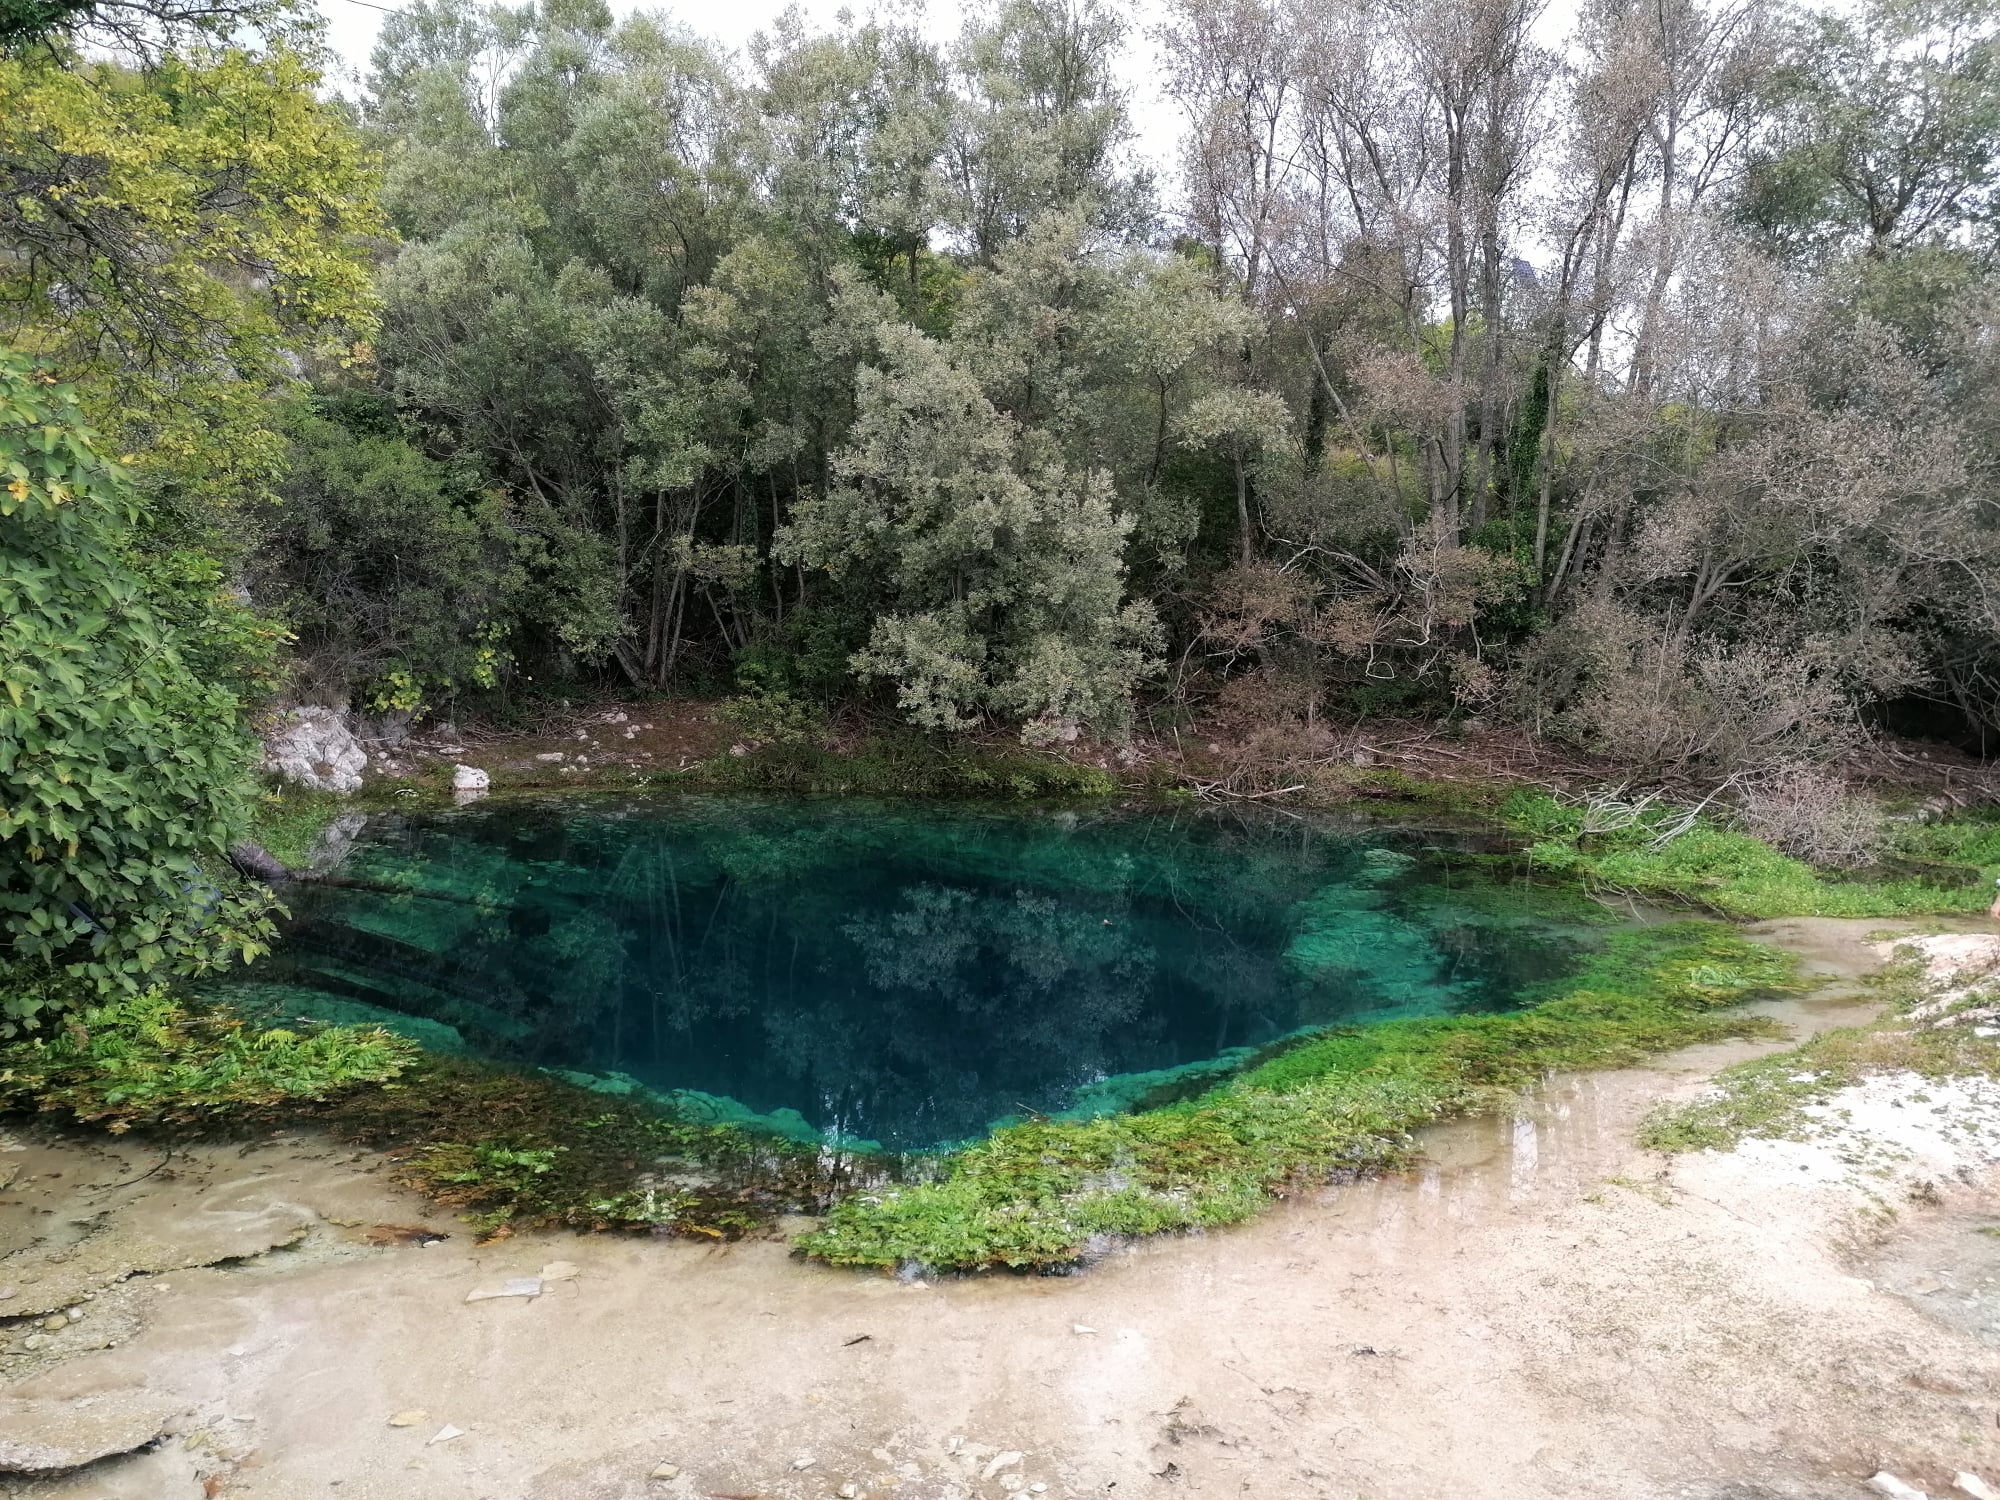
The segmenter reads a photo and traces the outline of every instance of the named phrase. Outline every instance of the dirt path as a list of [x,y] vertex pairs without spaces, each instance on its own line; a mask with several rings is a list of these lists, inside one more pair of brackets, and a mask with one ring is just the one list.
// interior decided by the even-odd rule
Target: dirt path
[[[1244,1229],[1123,1249],[1074,1278],[972,1278],[929,1285],[802,1265],[777,1241],[718,1245],[526,1236],[484,1247],[383,1183],[368,1159],[297,1139],[160,1161],[142,1147],[23,1142],[0,1158],[22,1180],[0,1196],[1,1312],[28,1305],[54,1278],[118,1260],[162,1266],[234,1252],[237,1262],[134,1276],[81,1301],[84,1320],[50,1333],[22,1320],[2,1330],[0,1430],[153,1401],[175,1434],[147,1450],[53,1479],[0,1482],[0,1494],[51,1500],[173,1500],[204,1496],[362,1500],[686,1500],[706,1494],[779,1498],[1226,1495],[1432,1500],[1442,1497],[1858,1497],[1878,1467],[1944,1495],[1961,1468],[2000,1481],[2000,1247],[2000,1172],[1969,1165],[1917,1193],[1892,1174],[1862,1188],[1782,1159],[1702,1156],[1670,1165],[1630,1144],[1646,1108],[1753,1049],[1736,1045],[1679,1053],[1650,1068],[1556,1080],[1514,1117],[1432,1131],[1426,1170],[1285,1205]],[[1860,924],[1774,923],[1824,971],[1851,976],[1868,960]],[[1867,1006],[1842,987],[1773,1009],[1806,1028],[1861,1019]],[[561,1262],[540,1298],[465,1302],[469,1290]],[[380,1226],[452,1233],[428,1247]]]

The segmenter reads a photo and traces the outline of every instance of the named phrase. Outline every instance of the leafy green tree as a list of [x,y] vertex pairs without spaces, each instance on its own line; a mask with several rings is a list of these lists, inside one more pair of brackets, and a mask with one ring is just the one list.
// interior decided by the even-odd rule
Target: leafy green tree
[[0,1025],[10,1029],[79,995],[137,990],[151,977],[204,972],[233,957],[256,955],[269,937],[269,892],[233,880],[225,853],[246,823],[245,789],[256,752],[233,691],[192,671],[181,643],[211,644],[242,632],[241,610],[213,588],[201,610],[185,588],[167,611],[127,553],[139,508],[127,471],[101,456],[77,394],[11,351],[0,350],[0,945]]
[[1767,140],[1749,161],[1739,208],[1783,250],[1825,252],[1857,245],[1876,257],[1953,239],[1968,225],[1989,223],[2000,193],[2000,5],[1993,0],[1870,0],[1854,10],[1828,11],[1806,16],[1792,42],[1792,58],[1773,80],[1766,119]]
[[366,389],[330,392],[296,410],[285,424],[291,447],[279,508],[256,558],[251,590],[262,606],[281,614],[293,632],[303,672],[328,694],[371,701],[495,687],[527,585],[505,496],[469,473],[431,458],[410,440],[384,396]]
[[1115,734],[1129,722],[1131,687],[1149,668],[1158,632],[1150,605],[1124,601],[1123,545],[1132,521],[1117,512],[1108,475],[1068,468],[1053,441],[996,410],[960,351],[902,323],[889,300],[849,282],[839,308],[842,323],[865,351],[850,442],[835,456],[835,487],[805,499],[777,543],[781,558],[827,572],[845,588],[877,601],[870,643],[852,659],[859,676],[893,682],[899,703],[915,723],[934,729],[965,728],[989,712],[1024,722],[1031,743],[1062,737],[1084,724]]
[[1132,133],[1123,92],[1115,78],[1115,57],[1127,31],[1123,16],[1099,0],[1002,0],[968,21],[955,60],[961,86],[946,166],[955,190],[954,218],[970,250],[987,261],[1042,213],[1085,205],[1096,225],[1122,235],[1139,231],[1151,215],[1151,183],[1146,173],[1129,170],[1121,155]]
[[152,514],[169,533],[163,545],[198,543],[224,557],[232,553],[241,506],[267,495],[283,446],[269,425],[269,391],[292,380],[298,359],[354,359],[374,314],[365,243],[379,227],[370,168],[357,135],[338,110],[315,96],[320,77],[309,58],[292,49],[289,12],[268,8],[277,39],[264,48],[214,42],[197,30],[171,49],[127,65],[94,57],[67,35],[0,59],[0,337],[42,354],[75,385],[96,425],[132,460],[135,479],[162,503]]

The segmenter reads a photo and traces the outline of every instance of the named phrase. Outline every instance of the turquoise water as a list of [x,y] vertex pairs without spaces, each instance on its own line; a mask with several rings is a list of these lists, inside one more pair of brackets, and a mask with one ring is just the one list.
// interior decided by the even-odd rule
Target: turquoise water
[[385,1021],[429,1044],[560,1069],[605,1092],[655,1091],[712,1118],[755,1118],[790,1135],[913,1150],[963,1140],[1025,1113],[1084,1115],[1185,1094],[1228,1074],[1255,1050],[1306,1028],[1505,1007],[1572,966],[1592,931],[1587,915],[1476,877],[1450,858],[1455,836],[1201,810],[984,811],[842,801],[671,798],[488,803],[460,812],[372,819],[331,884],[297,886],[281,946],[229,992],[266,1015]]

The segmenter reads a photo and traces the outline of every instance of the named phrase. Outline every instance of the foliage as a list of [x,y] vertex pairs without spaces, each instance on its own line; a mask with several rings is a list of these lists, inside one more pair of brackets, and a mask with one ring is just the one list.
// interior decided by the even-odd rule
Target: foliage
[[1311,1038],[1201,1098],[1165,1109],[1074,1124],[1042,1120],[1008,1127],[938,1164],[938,1180],[856,1193],[836,1203],[823,1228],[800,1238],[800,1250],[838,1264],[964,1268],[1063,1264],[1083,1257],[1101,1236],[1149,1233],[1237,1222],[1291,1187],[1342,1172],[1380,1170],[1407,1160],[1409,1132],[1429,1122],[1497,1102],[1550,1070],[1623,1065],[1663,1048],[1732,1036],[1769,1034],[1768,1021],[1716,1012],[1738,1001],[1799,985],[1791,960],[1713,924],[1687,923],[1615,935],[1601,956],[1524,1011],[1393,1022]]
[[744,755],[720,757],[690,771],[691,778],[703,785],[794,794],[824,794],[1018,800],[1110,796],[1121,790],[1118,781],[1102,769],[1031,751],[950,742],[903,732],[869,738],[850,748],[831,750],[804,743],[776,743]]
[[1953,238],[1963,227],[1991,216],[2000,148],[2000,10],[1986,0],[1878,0],[1855,10],[1801,15],[1795,54],[1769,85],[1770,125],[1741,190],[1739,212],[1789,249],[1823,252],[1855,237],[1875,255]]
[[0,1043],[0,1109],[46,1111],[119,1131],[144,1126],[192,1122],[281,1105],[296,1106],[396,1078],[416,1061],[416,1048],[382,1030],[338,1027],[300,1033],[282,1029],[252,1029],[226,1010],[190,1004],[156,986],[106,1004],[77,1010],[45,1033]]
[[199,678],[182,654],[183,641],[210,652],[239,629],[240,607],[217,590],[198,602],[181,590],[169,618],[155,606],[153,589],[126,554],[137,505],[126,470],[101,456],[73,391],[0,349],[0,937],[0,1023],[10,1027],[57,999],[53,979],[99,994],[138,989],[151,975],[202,972],[234,956],[253,957],[268,940],[268,892],[236,883],[224,854],[246,823],[243,787],[255,753],[235,696],[224,683]]
[[322,692],[340,697],[364,689],[383,708],[415,709],[427,700],[495,686],[526,587],[507,498],[459,470],[426,457],[378,393],[333,390],[289,411],[283,426],[290,447],[279,507],[265,534],[252,584],[259,601],[284,617],[295,635],[300,677]]
[[1125,728],[1132,686],[1145,669],[1155,630],[1150,608],[1123,603],[1122,544],[1130,523],[1115,515],[1107,476],[1069,472],[1056,453],[1025,438],[982,390],[973,370],[945,346],[885,315],[877,299],[855,294],[839,308],[878,361],[861,368],[850,445],[834,457],[840,487],[803,501],[777,543],[781,560],[807,564],[880,601],[868,645],[852,659],[858,676],[889,679],[911,721],[927,729],[967,729],[989,710],[1025,722],[1030,742],[1047,742],[1083,723],[1116,732]]
[[[373,305],[362,240],[379,229],[370,173],[356,137],[337,110],[315,97],[319,76],[306,59],[280,45],[264,52],[182,36],[180,44],[136,67],[88,58],[61,41],[0,59],[0,335],[47,356],[76,384],[93,419],[134,456],[135,474],[176,509],[169,542],[228,552],[242,540],[218,511],[265,493],[282,457],[265,399],[301,353],[346,358],[369,329]],[[231,20],[261,12],[284,35],[282,7],[247,6]]]
[[755,741],[797,746],[822,738],[827,728],[826,714],[818,705],[795,697],[783,688],[771,691],[746,693],[730,700],[722,709],[723,716]]

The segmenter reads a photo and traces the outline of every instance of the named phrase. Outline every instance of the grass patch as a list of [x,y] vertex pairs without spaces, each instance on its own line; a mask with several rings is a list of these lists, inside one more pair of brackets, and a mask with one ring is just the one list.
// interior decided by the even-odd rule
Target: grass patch
[[934,1164],[936,1179],[850,1194],[835,1204],[823,1228],[799,1239],[800,1251],[837,1264],[962,1269],[1059,1265],[1081,1259],[1100,1238],[1237,1223],[1299,1183],[1394,1168],[1409,1161],[1411,1132],[1422,1125],[1500,1103],[1549,1071],[1623,1065],[1665,1048],[1728,1037],[1775,1034],[1768,1019],[1719,1012],[1743,998],[1801,988],[1794,960],[1713,923],[1693,922],[1617,934],[1574,978],[1549,986],[1529,1009],[1503,1014],[1398,1021],[1321,1033],[1193,1101],[1149,1112],[1078,1122],[1035,1121],[1011,1126]]
[[1700,1097],[1686,1103],[1658,1106],[1642,1124],[1638,1141],[1648,1148],[1671,1153],[1732,1149],[1746,1138],[1805,1139],[1820,1128],[1809,1109],[1874,1072],[1910,1072],[1930,1078],[2000,1074],[2000,1039],[1981,1036],[1966,1026],[1916,1026],[1906,1016],[1909,1009],[1925,998],[1921,964],[1897,962],[1871,978],[1888,1004],[1885,1018],[1871,1025],[1831,1030],[1794,1049],[1723,1069]]
[[[1849,878],[1825,874],[1746,834],[1700,822],[1662,845],[1654,843],[1675,810],[1649,811],[1628,827],[1602,832],[1586,832],[1583,810],[1540,792],[1519,791],[1507,797],[1498,814],[1505,825],[1533,840],[1525,855],[1536,869],[1623,892],[1684,902],[1727,916],[1756,920],[1792,916],[1887,917],[1984,910],[1991,898],[1987,884],[1958,882],[1967,875],[1978,882],[1980,872],[1971,866],[1937,866],[1938,878]],[[1943,823],[1927,835],[1932,846],[1991,853],[1982,832],[1942,834]]]

